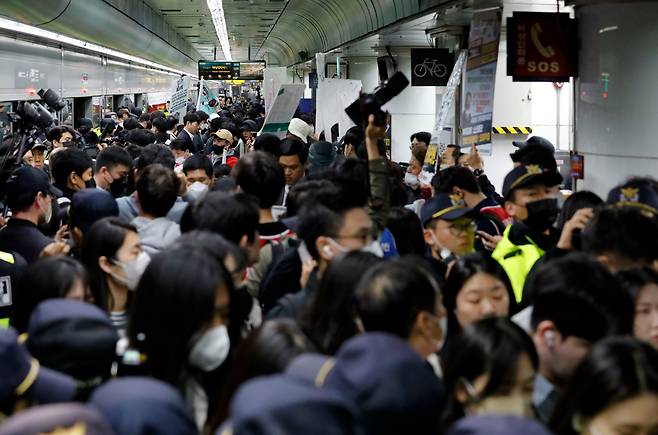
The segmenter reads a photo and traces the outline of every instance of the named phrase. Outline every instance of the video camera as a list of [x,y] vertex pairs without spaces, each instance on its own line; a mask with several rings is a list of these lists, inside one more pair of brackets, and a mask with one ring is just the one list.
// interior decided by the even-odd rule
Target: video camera
[[375,115],[375,125],[383,127],[386,123],[386,115],[380,108],[387,103],[393,98],[399,94],[409,85],[409,81],[403,73],[398,71],[387,81],[383,83],[370,94],[361,93],[360,97],[347,107],[345,111],[354,123],[365,128],[367,124],[368,119],[371,114]]

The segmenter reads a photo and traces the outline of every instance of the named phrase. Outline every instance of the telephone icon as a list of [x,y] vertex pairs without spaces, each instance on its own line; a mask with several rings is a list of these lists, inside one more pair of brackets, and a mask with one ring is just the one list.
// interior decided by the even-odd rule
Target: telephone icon
[[556,54],[552,46],[544,46],[541,41],[539,36],[542,32],[541,24],[535,22],[531,27],[530,32],[530,36],[533,43],[540,54],[546,58],[551,58]]

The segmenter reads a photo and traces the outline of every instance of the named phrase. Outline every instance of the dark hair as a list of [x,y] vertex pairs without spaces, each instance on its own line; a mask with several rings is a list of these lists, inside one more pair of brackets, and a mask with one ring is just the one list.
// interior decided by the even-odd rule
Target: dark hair
[[136,189],[138,196],[139,204],[142,211],[157,218],[165,216],[173,206],[177,198],[180,186],[180,182],[173,170],[164,167],[158,164],[146,166],[136,184]]
[[130,111],[126,108],[121,108],[117,110],[117,117],[119,118],[123,118],[124,116],[128,116],[130,120]]
[[387,227],[390,230],[394,237],[397,251],[400,256],[410,255],[425,256],[426,247],[423,235],[423,229],[420,219],[416,213],[404,207],[393,207],[388,214]]
[[218,178],[230,176],[232,169],[228,164],[222,164],[218,162],[213,167],[213,171],[215,178]]
[[528,302],[534,305],[531,323],[534,331],[542,320],[551,320],[563,337],[573,336],[580,337],[593,343],[608,335],[632,333],[634,306],[629,294],[621,286],[618,280],[601,264],[592,258],[582,253],[572,253],[564,257],[542,264],[527,280],[524,289],[524,296],[528,296]]
[[276,135],[269,133],[265,133],[256,137],[254,141],[254,150],[259,151],[263,151],[273,155],[277,158],[280,154],[280,147],[281,141]]
[[354,126],[347,130],[343,138],[343,143],[353,145],[355,148],[359,146],[364,142],[365,138],[365,132],[363,127],[358,126]]
[[175,139],[171,141],[170,140],[169,147],[173,152],[173,150],[178,151],[189,151],[190,147],[190,142],[180,139]]
[[588,191],[580,191],[572,194],[565,200],[556,224],[557,228],[563,228],[565,223],[571,219],[578,210],[585,208],[592,208],[596,210],[600,208],[604,202],[599,196],[592,192]]
[[145,129],[137,128],[127,132],[125,136],[125,142],[132,143],[144,147],[150,144],[155,144],[156,140],[155,134],[151,131]]
[[434,190],[435,194],[445,193],[452,194],[454,186],[474,194],[481,193],[481,187],[474,173],[469,168],[454,166],[456,167],[450,167],[440,171],[434,176],[431,183]]
[[599,210],[582,232],[582,242],[584,251],[597,255],[606,255],[614,257],[621,262],[624,268],[636,268],[640,262],[648,265],[658,258],[658,246],[655,242],[658,238],[658,220],[645,215],[641,210],[630,207],[611,207]]
[[362,275],[375,265],[383,261],[373,254],[356,251],[345,254],[330,263],[310,303],[305,308],[300,321],[303,330],[321,352],[331,355],[335,354],[343,343],[360,332],[355,321],[356,314],[354,302],[354,297],[356,288]]
[[94,223],[85,235],[84,244],[82,248],[82,258],[85,266],[89,274],[91,291],[95,304],[102,309],[108,311],[113,302],[111,294],[107,284],[107,274],[99,267],[99,259],[104,256],[110,259],[114,259],[117,252],[123,244],[127,234],[130,231],[137,233],[136,228],[132,225],[127,223],[116,217],[106,217]]
[[443,427],[447,429],[452,423],[465,415],[463,407],[456,399],[455,392],[464,380],[473,383],[475,379],[484,374],[489,374],[489,379],[486,386],[478,396],[483,399],[501,392],[515,383],[518,367],[518,358],[525,353],[529,358],[536,371],[538,367],[538,356],[532,340],[529,335],[509,319],[496,317],[483,319],[468,326],[448,345],[442,362],[444,374],[444,380],[448,398],[442,421]]
[[157,130],[156,135],[157,137],[157,133],[159,133],[166,134],[169,129],[170,131],[171,126],[169,120],[163,116],[161,116],[153,119],[152,120],[152,124],[156,129]]
[[201,110],[198,110],[194,112],[198,117],[199,118],[199,122],[201,122],[205,121],[209,119],[209,114]]
[[338,190],[334,183],[325,179],[320,180],[308,179],[303,179],[292,187],[289,192],[286,201],[286,215],[289,217],[296,216],[303,206],[316,198],[324,192],[334,190],[338,195]]
[[142,127],[139,123],[138,119],[131,117],[130,117],[123,122],[123,127],[125,131],[131,131],[137,129],[141,129]]
[[313,346],[299,328],[296,322],[291,319],[278,319],[265,321],[257,329],[252,330],[238,349],[229,379],[223,389],[217,409],[209,419],[213,433],[228,416],[231,399],[240,386],[250,379],[260,376],[264,376],[283,372],[290,361],[301,354],[313,351]]
[[427,153],[428,147],[423,143],[417,143],[412,146],[411,151],[412,157],[416,160],[422,165],[423,165]]
[[306,163],[308,158],[308,149],[306,145],[300,140],[295,138],[289,138],[281,141],[280,148],[280,156],[291,156],[298,155],[299,160],[302,165]]
[[60,125],[47,130],[47,139],[52,142],[53,141],[59,141],[64,133],[69,132],[75,139],[75,134],[74,130],[70,127],[66,125]]
[[275,204],[285,185],[285,178],[283,170],[274,157],[264,152],[256,151],[246,155],[239,160],[234,171],[237,185],[246,193],[258,198],[260,209],[269,209]]
[[186,159],[183,165],[183,172],[186,176],[190,171],[198,170],[202,170],[205,172],[209,179],[212,179],[214,175],[212,162],[208,157],[202,154],[195,154]]
[[70,257],[58,256],[56,257],[48,257],[40,259],[28,266],[22,276],[19,287],[22,290],[13,292],[11,324],[20,333],[26,332],[30,316],[34,308],[42,301],[53,298],[64,298],[78,279],[82,282],[83,287],[87,287],[89,283],[87,271],[80,262]]
[[431,140],[431,134],[432,133],[420,131],[422,132],[417,132],[411,135],[410,138],[410,143],[411,141],[412,143],[415,138],[418,142],[422,142],[427,146],[430,144]]
[[183,122],[184,124],[193,123],[199,123],[200,119],[198,115],[194,112],[188,112],[183,118]]
[[132,160],[128,152],[124,149],[118,146],[112,145],[100,151],[96,158],[96,170],[97,172],[104,166],[110,170],[114,169],[118,165],[123,165],[130,168],[132,164]]
[[[219,261],[225,264],[226,257],[230,255],[235,260],[237,269],[243,269],[247,267],[247,259],[241,249],[235,244],[229,241],[222,236],[218,234],[207,231],[197,230],[193,230],[182,235],[172,244],[172,249],[177,248],[186,248],[203,249],[207,251]],[[227,268],[228,273],[233,273]]]
[[167,254],[154,256],[143,274],[133,300],[128,328],[128,335],[131,345],[146,355],[145,366],[152,376],[181,388],[188,368],[188,354],[193,336],[208,326],[214,315],[217,292],[223,288],[230,294],[233,288],[232,282],[223,264],[201,249],[178,248],[168,249]]
[[658,352],[648,344],[629,337],[611,337],[597,343],[576,370],[572,381],[558,406],[550,428],[558,435],[578,433],[573,429],[573,419],[577,416],[581,419],[590,420],[611,406],[631,398],[647,393],[658,394]]
[[509,299],[509,316],[513,315],[516,311],[517,304],[511,283],[506,273],[499,263],[488,256],[477,253],[473,253],[460,258],[454,263],[448,275],[443,291],[443,302],[448,314],[448,334],[447,341],[456,336],[462,329],[456,317],[455,312],[457,308],[457,297],[468,280],[479,273],[484,273],[492,276],[501,281],[506,288]]
[[210,120],[209,125],[211,133],[212,132],[216,132],[221,128],[221,124],[223,121],[223,119],[218,117],[217,117]]
[[658,285],[658,273],[652,269],[648,268],[643,268],[639,269],[635,269],[623,271],[617,274],[617,276],[626,290],[628,290],[633,300],[636,301],[642,289],[649,284],[654,284]]
[[409,338],[418,314],[423,311],[435,315],[436,309],[436,300],[440,290],[438,285],[429,271],[412,258],[404,258],[385,262],[372,267],[362,278],[355,293],[357,313],[366,331],[375,331],[391,333],[405,340]]
[[142,171],[146,167],[153,164],[160,164],[167,168],[173,169],[175,165],[175,159],[171,151],[167,146],[160,144],[152,144],[146,146],[142,149],[136,165],[138,171]]
[[242,237],[246,235],[249,241],[254,242],[259,222],[259,210],[257,201],[249,195],[240,192],[231,194],[223,192],[209,192],[204,198],[196,203],[194,207],[194,219],[197,229],[210,231],[220,234],[233,243],[239,244]]
[[55,185],[61,189],[67,190],[67,182],[69,175],[73,172],[82,177],[85,171],[93,167],[93,163],[90,157],[82,150],[75,148],[66,148],[53,155],[50,160],[50,164],[51,174]]

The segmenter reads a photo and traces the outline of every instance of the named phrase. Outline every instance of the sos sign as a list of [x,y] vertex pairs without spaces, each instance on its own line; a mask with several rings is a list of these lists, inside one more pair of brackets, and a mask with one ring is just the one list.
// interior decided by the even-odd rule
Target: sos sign
[[577,36],[576,21],[569,18],[569,14],[522,12],[515,12],[512,17],[507,19],[508,36],[507,41],[507,75],[512,76],[514,81],[540,81],[559,82],[568,81],[570,77],[577,75]]

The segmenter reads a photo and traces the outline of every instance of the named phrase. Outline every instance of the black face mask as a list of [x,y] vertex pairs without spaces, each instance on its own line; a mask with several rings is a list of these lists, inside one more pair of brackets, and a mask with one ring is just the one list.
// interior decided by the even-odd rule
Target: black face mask
[[110,187],[110,191],[114,198],[119,198],[124,196],[128,181],[128,176],[116,179],[111,183]]
[[94,179],[93,177],[86,181],[85,182],[85,187],[88,188],[92,188],[96,187],[96,184]]
[[216,155],[222,155],[224,150],[224,146],[212,145],[212,152]]
[[553,225],[557,218],[559,213],[558,202],[556,198],[548,198],[542,200],[534,201],[526,204],[528,215],[527,219],[523,222],[530,228],[539,232],[543,232],[549,229]]

